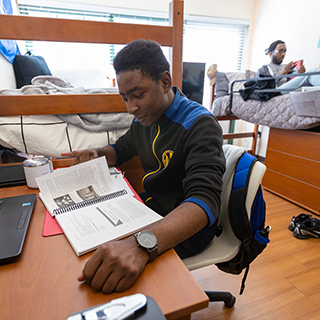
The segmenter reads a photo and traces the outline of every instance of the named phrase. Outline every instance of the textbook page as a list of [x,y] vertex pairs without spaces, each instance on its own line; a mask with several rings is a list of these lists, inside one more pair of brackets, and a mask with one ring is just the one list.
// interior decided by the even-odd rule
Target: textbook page
[[56,219],[73,248],[77,254],[79,256],[95,249],[102,244],[109,241],[119,239],[134,233],[140,230],[146,226],[163,218],[162,217],[135,198],[126,193],[117,197],[108,199],[105,201],[85,207],[56,215]]
[[[95,199],[118,190],[114,183],[113,183],[105,157],[99,157],[99,158],[84,162],[74,166],[57,170],[51,173],[36,178],[36,181],[40,190],[39,196],[52,216],[54,216],[54,210],[77,204],[84,201]],[[119,179],[123,177],[120,175]]]

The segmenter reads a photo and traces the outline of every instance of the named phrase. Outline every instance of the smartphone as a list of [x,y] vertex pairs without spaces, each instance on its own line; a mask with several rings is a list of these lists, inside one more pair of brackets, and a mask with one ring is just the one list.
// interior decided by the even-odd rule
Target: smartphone
[[[290,69],[293,71],[292,74],[296,74],[301,66],[303,65],[303,60],[299,60],[293,63],[293,67]],[[289,76],[288,81],[294,78],[295,77],[290,77]]]
[[295,67],[296,73],[299,69],[303,64],[303,60],[299,60],[295,62]]

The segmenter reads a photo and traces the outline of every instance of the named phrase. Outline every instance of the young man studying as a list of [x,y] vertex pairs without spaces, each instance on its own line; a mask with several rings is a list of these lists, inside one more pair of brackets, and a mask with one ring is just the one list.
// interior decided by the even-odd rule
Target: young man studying
[[142,181],[145,191],[141,196],[147,205],[165,218],[147,227],[140,233],[122,240],[110,242],[100,246],[94,254],[87,262],[78,280],[86,282],[97,290],[101,290],[105,293],[124,291],[135,282],[148,262],[173,247],[181,258],[194,255],[205,249],[214,237],[221,199],[222,177],[225,170],[225,160],[222,148],[223,141],[221,128],[215,117],[201,105],[184,97],[177,87],[172,87],[169,64],[164,55],[159,44],[149,40],[138,40],[130,43],[115,56],[114,62],[119,92],[126,104],[127,109],[135,118],[128,132],[113,145],[97,149],[77,151],[61,155],[75,157],[74,163],[85,161],[105,155],[109,166],[119,165],[137,155],[139,156],[145,173]]

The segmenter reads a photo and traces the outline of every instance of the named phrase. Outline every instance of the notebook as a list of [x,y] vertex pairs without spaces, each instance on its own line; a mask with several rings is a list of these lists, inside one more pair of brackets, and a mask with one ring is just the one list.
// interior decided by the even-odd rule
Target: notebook
[[3,264],[12,262],[20,256],[22,251],[30,220],[37,196],[36,194],[29,194],[25,195],[17,196],[6,198],[0,198],[0,264]]

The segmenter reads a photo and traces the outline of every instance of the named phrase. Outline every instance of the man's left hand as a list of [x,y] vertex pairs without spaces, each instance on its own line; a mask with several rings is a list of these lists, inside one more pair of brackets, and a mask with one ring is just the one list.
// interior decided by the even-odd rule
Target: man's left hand
[[306,71],[305,67],[303,66],[305,65],[301,65],[299,69],[297,71],[298,75],[300,73],[305,73]]
[[118,241],[113,241],[100,246],[90,259],[87,262],[81,274],[78,278],[79,281],[84,281],[97,291],[101,290],[103,293],[107,294],[113,292],[113,291],[120,292],[127,290],[138,278],[144,269],[149,259],[148,253],[142,249],[138,247],[136,240],[133,236],[126,239]]

